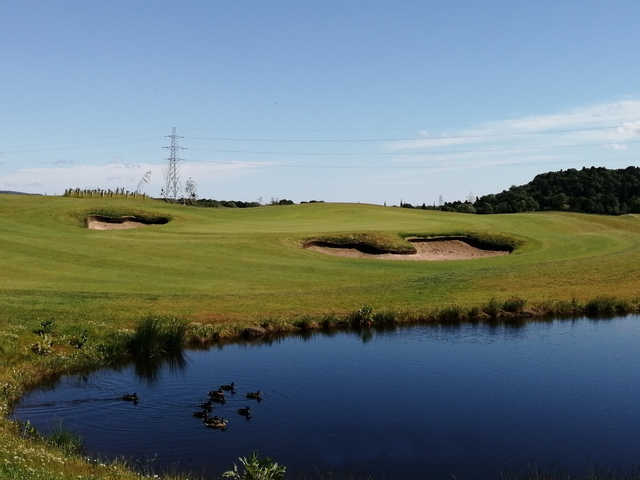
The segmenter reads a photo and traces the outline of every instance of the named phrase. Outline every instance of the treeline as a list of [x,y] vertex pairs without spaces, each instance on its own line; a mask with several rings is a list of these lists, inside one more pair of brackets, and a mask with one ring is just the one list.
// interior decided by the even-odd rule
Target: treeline
[[216,208],[224,207],[231,208],[250,208],[259,207],[262,205],[258,202],[254,202],[234,201],[226,200],[204,199],[199,199],[194,201],[190,202],[191,205],[203,207]]
[[428,205],[424,203],[421,204],[423,205],[417,205],[415,206],[410,203],[405,202],[401,202],[400,205],[401,208],[415,209],[430,210],[439,210],[442,208],[441,207],[433,205]]
[[640,213],[640,167],[628,167],[624,169],[609,169],[601,167],[592,167],[579,170],[571,169],[537,175],[530,183],[513,187],[500,193],[487,195],[478,198],[473,202],[467,201],[448,202],[440,207],[440,210],[482,214],[527,212],[532,211],[555,210],[616,215],[631,213]]
[[[211,208],[254,208],[263,206],[278,205],[295,205],[295,201],[288,199],[280,199],[274,198],[268,203],[264,204],[258,201],[222,200],[199,198],[201,199],[183,197],[178,199],[162,198],[158,199],[170,203]],[[124,188],[108,189],[101,189],[99,188],[93,189],[67,188],[64,192],[63,196],[67,197],[82,198],[139,198],[141,199],[152,198],[143,193],[133,192]],[[325,203],[321,200],[300,201],[301,204],[308,203]]]
[[[256,201],[249,202],[241,201],[222,200],[208,199],[198,199],[196,200],[186,201],[187,204],[196,206],[214,208],[226,207],[227,208],[256,208],[254,207],[268,206]],[[294,201],[287,199],[274,199],[267,205],[295,205]],[[178,202],[182,203],[184,201],[180,200]],[[306,203],[305,201],[300,203]]]
[[124,188],[116,188],[115,190],[109,189],[99,189],[101,188],[91,189],[69,188],[65,189],[63,196],[67,197],[84,198],[138,198],[143,199],[148,198],[146,194],[142,193],[134,192],[128,190]]

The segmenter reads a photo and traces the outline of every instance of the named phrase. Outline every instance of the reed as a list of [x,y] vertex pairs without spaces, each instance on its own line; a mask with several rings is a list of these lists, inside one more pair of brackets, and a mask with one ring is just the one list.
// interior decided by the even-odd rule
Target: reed
[[160,357],[181,352],[185,344],[187,329],[187,324],[185,321],[171,317],[147,317],[140,321],[128,343],[128,352],[135,357],[150,358]]

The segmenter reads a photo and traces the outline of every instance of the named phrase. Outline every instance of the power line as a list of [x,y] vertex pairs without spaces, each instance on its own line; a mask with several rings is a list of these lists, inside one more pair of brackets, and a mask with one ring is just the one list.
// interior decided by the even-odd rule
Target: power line
[[[482,168],[496,166],[502,166],[507,167],[521,165],[536,165],[566,163],[566,159],[557,158],[548,160],[512,161],[482,163],[477,165],[466,163],[455,163],[431,165],[417,164],[331,164],[315,165],[295,164],[273,163],[255,163],[247,166],[247,168],[291,168],[320,169],[343,169],[348,170],[367,169],[371,170],[375,169],[394,170],[445,170],[469,168]],[[238,162],[220,162],[210,161],[209,164],[224,166],[238,165]]]
[[105,143],[86,145],[79,144],[51,146],[29,145],[12,146],[10,150],[4,150],[3,153],[11,154],[16,153],[30,153],[46,151],[60,151],[67,150],[112,148],[110,146],[116,146],[139,144],[151,142],[157,142],[158,137],[144,137],[136,140],[124,142],[120,141],[116,141]]
[[188,139],[199,140],[246,142],[301,143],[369,143],[386,142],[409,141],[442,140],[506,137],[571,133],[618,129],[624,126],[624,124],[611,125],[565,129],[550,129],[537,131],[488,134],[469,134],[436,136],[373,138],[295,138],[239,137],[226,137],[214,136],[210,137],[196,136],[189,136]]
[[[433,150],[416,152],[323,152],[281,151],[263,151],[231,149],[205,149],[209,153],[228,153],[253,155],[286,156],[363,156],[401,157],[462,154],[489,154],[512,153],[503,149],[490,149],[480,150],[476,149],[456,150],[446,149],[446,150],[434,151]],[[514,154],[547,150],[553,148],[569,148],[582,147],[586,148],[591,147],[604,146],[612,142],[592,142],[590,143],[580,143],[553,145],[542,145],[535,147],[530,147],[522,148],[517,146],[511,147],[518,150]],[[637,140],[625,140],[620,143],[627,144],[635,144],[640,142]]]
[[[489,134],[449,135],[438,136],[371,138],[281,138],[253,137],[215,137],[189,136],[185,138],[193,140],[228,141],[233,142],[313,143],[371,143],[413,141],[431,141],[465,139],[498,138],[504,138],[524,136],[534,136],[584,132],[604,130],[613,130],[626,126],[623,124],[576,128],[569,129],[543,130],[532,132],[518,132]],[[3,150],[4,154],[17,153],[24,153],[57,150],[71,150],[75,149],[109,147],[111,142],[104,143],[87,145],[74,144],[57,146],[33,144],[9,146],[9,150]],[[154,137],[142,137],[110,136],[105,138],[127,138],[128,141],[114,140],[112,144],[123,145],[153,141]]]

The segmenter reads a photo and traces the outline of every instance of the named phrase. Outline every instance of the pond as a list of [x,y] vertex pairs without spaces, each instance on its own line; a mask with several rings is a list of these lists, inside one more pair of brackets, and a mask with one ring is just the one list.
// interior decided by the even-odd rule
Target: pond
[[[105,370],[82,376],[71,376],[25,395],[14,414],[46,432],[59,423],[83,436],[89,454],[111,458],[118,456],[151,463],[156,470],[191,471],[213,478],[232,465],[236,458],[256,450],[288,466],[293,478],[315,472],[336,472],[332,478],[360,478],[370,472],[375,478],[426,477],[465,479],[495,477],[501,472],[521,472],[531,467],[580,473],[595,468],[631,469],[639,464],[640,450],[640,317],[632,316],[610,320],[560,320],[513,326],[463,325],[456,327],[416,327],[355,333],[316,334],[305,338],[293,336],[269,343],[233,345],[185,353],[184,362],[172,362],[151,370],[132,365],[116,370]],[[215,404],[212,413],[230,420],[226,431],[207,428],[193,414],[213,389],[233,381],[237,393],[226,392],[226,404]],[[246,392],[262,390],[262,402],[245,398]],[[138,404],[121,400],[126,392],[137,392]],[[236,410],[249,405],[252,418],[241,417]]]

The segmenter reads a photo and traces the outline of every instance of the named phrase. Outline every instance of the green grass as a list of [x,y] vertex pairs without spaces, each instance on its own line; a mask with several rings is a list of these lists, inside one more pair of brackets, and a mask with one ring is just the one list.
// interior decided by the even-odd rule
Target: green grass
[[316,245],[319,246],[339,248],[354,248],[363,252],[377,254],[383,253],[410,254],[416,253],[415,247],[401,236],[394,233],[348,233],[344,234],[337,234],[319,235],[306,239],[303,243],[304,246]]
[[[8,324],[20,319],[52,316],[69,321],[89,321],[125,325],[149,312],[208,320],[241,319],[304,313],[348,312],[368,303],[377,308],[415,309],[446,304],[477,305],[494,296],[503,300],[516,294],[532,303],[553,299],[589,299],[599,295],[633,298],[640,290],[640,221],[632,216],[612,217],[564,213],[542,213],[482,216],[347,204],[316,204],[248,209],[199,209],[165,204],[161,202],[0,196],[0,301],[4,307],[0,319]],[[397,262],[333,257],[299,248],[302,242],[313,237],[349,235],[356,233],[404,242],[399,235],[469,234],[504,237],[518,242],[518,248],[509,256],[454,262]],[[100,211],[172,217],[170,223],[125,231],[90,231],[83,227],[83,214]]]
[[[640,290],[640,217],[632,216],[611,217],[558,212],[484,216],[349,204],[312,204],[245,209],[191,208],[152,200],[88,199],[0,195],[0,416],[8,414],[8,403],[32,385],[61,373],[99,367],[147,347],[149,351],[173,350],[184,339],[193,344],[245,334],[349,326],[360,328],[426,321],[449,323],[464,321],[492,321],[534,311],[567,315],[585,313],[594,315],[623,313],[637,310]],[[515,249],[510,255],[464,261],[407,262],[335,257],[301,248],[309,239],[358,239],[398,251],[412,246],[404,239],[409,236],[461,235]],[[73,452],[65,452],[47,442],[22,437],[13,423],[0,418],[0,478],[137,478],[122,465],[95,466]],[[88,214],[171,219],[166,225],[149,225],[137,230],[91,231],[84,226]],[[186,329],[180,322],[151,325],[159,318],[178,318],[190,323]],[[135,328],[144,317],[150,324]]]

